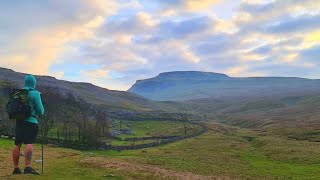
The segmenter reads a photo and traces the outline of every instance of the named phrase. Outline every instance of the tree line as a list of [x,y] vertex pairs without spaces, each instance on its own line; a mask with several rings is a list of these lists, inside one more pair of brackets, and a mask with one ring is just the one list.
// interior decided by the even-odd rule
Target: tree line
[[[39,124],[42,130],[43,139],[53,138],[66,142],[76,142],[83,145],[90,146],[99,146],[104,139],[112,138],[111,135],[111,130],[112,122],[118,122],[121,130],[122,121],[131,120],[162,120],[173,119],[185,121],[186,120],[200,119],[202,118],[185,112],[179,113],[167,113],[159,111],[149,112],[134,112],[121,109],[116,110],[104,105],[94,105],[87,102],[82,97],[75,96],[73,92],[69,91],[62,93],[58,90],[52,87],[40,86],[37,89],[41,92],[42,99],[45,110],[45,114],[39,118]],[[5,106],[8,101],[10,92],[17,88],[9,82],[0,82],[0,134],[14,136],[15,132],[15,120],[9,120],[5,110]],[[184,123],[185,136],[189,130],[188,126]]]
[[[102,138],[107,138],[110,134],[110,116],[107,115],[107,109],[96,106],[94,106],[88,103],[80,97],[75,97],[73,93],[69,92],[65,94],[60,93],[59,91],[51,87],[41,87],[37,87],[41,93],[43,103],[45,110],[45,114],[39,118],[39,130],[41,129],[45,141],[49,136],[66,141],[76,141],[81,144],[85,144],[93,146],[99,144]],[[6,134],[4,135],[14,136],[15,132],[15,121],[8,118],[5,108],[7,102],[8,102],[10,93],[16,88],[9,83],[4,85],[2,82],[0,89],[1,98],[0,101],[0,134]]]

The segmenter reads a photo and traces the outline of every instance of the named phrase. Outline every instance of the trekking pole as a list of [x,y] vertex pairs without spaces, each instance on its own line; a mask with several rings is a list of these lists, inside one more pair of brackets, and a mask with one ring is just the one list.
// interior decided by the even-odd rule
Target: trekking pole
[[42,139],[41,137],[42,141],[41,139],[42,154],[41,158],[42,170],[42,174],[44,174],[44,137],[43,126],[44,122],[43,124],[43,119],[41,119],[40,123],[41,121],[41,133]]

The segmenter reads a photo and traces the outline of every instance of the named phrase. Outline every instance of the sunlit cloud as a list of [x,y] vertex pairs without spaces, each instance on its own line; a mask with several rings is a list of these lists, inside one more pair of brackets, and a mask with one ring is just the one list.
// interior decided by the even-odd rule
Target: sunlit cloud
[[156,2],[165,6],[165,8],[171,9],[175,8],[176,10],[185,11],[200,11],[205,10],[222,1],[220,0],[156,0]]
[[183,2],[186,4],[184,4],[187,8],[188,9],[192,11],[194,11],[206,9],[212,6],[220,1],[221,0],[187,0]]
[[[26,2],[21,4],[26,13],[36,14],[39,16],[43,16],[48,17],[49,22],[43,22],[42,18],[28,19],[29,20],[34,20],[33,25],[36,27],[30,31],[22,29],[20,35],[16,36],[5,29],[0,30],[1,32],[6,33],[11,36],[11,40],[6,43],[6,51],[0,55],[1,60],[0,65],[24,72],[36,74],[55,74],[48,71],[50,67],[53,63],[59,62],[61,57],[59,55],[68,49],[67,43],[78,41],[83,41],[92,38],[94,33],[94,29],[100,26],[106,17],[111,15],[116,11],[114,2],[105,3],[105,2],[98,0],[91,1],[70,1],[67,3],[63,3],[53,2],[53,6],[62,7],[54,12],[35,6],[31,6]],[[24,27],[24,25],[19,25],[19,18],[17,13],[17,16],[13,15],[15,20],[17,21],[17,28]],[[6,11],[2,11],[2,17],[6,15]],[[59,13],[67,15],[66,17],[60,16]],[[33,9],[41,10],[38,12],[33,12]],[[45,2],[41,2],[40,5],[47,3]],[[30,1],[30,3],[36,3],[38,2]],[[62,76],[61,72],[57,75]],[[67,11],[68,6],[71,9]],[[112,9],[108,9],[107,7],[112,7]],[[16,4],[18,7],[20,4]]]
[[[152,77],[162,72],[181,70],[211,71],[226,73],[232,76],[297,76],[315,78],[319,78],[320,74],[317,69],[319,65],[320,27],[320,3],[313,0],[249,0],[243,1],[229,0],[225,1],[213,0],[158,0],[154,1],[142,0],[99,0],[41,1],[31,0],[18,3],[0,2],[0,66],[10,68],[18,71],[36,74],[49,75],[68,80],[90,82],[111,89],[127,90],[136,80]],[[49,11],[53,6],[57,11]]]

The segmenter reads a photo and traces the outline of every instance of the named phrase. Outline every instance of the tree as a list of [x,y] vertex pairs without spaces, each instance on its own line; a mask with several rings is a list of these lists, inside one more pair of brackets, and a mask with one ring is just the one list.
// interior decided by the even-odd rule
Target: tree
[[101,127],[98,126],[96,121],[95,123],[93,120],[89,120],[87,123],[86,133],[87,145],[95,147],[99,146],[100,142],[101,142],[100,139],[100,133]]
[[66,100],[68,108],[67,107],[66,113],[68,117],[66,122],[64,122],[64,127],[65,131],[67,129],[69,140],[70,138],[70,125],[74,125],[77,129],[77,134],[79,143],[80,142],[85,142],[87,139],[87,130],[86,132],[87,121],[89,116],[90,106],[85,100],[80,97],[76,97],[70,92],[68,93],[67,94],[67,100]]
[[57,124],[59,117],[62,113],[61,109],[64,107],[61,107],[64,101],[64,97],[58,92],[53,89],[49,88],[44,88],[46,89],[42,89],[42,99],[45,111],[45,113],[42,118],[43,121],[42,122],[44,139],[47,140],[48,134],[51,129]]
[[184,133],[185,137],[187,135],[187,131],[191,128],[187,127],[188,116],[186,112],[187,111],[182,111],[181,116],[181,120],[183,121]]
[[106,129],[109,125],[110,124],[109,119],[107,115],[107,112],[100,109],[99,109],[96,114],[95,119],[96,119],[97,125],[98,126],[102,128],[102,136],[105,136],[106,134]]
[[5,109],[7,103],[9,99],[10,94],[16,87],[5,78],[2,80],[0,80],[0,127],[1,131],[0,133],[3,133],[7,135],[12,136],[14,135],[15,126],[15,122],[14,120],[10,120]]

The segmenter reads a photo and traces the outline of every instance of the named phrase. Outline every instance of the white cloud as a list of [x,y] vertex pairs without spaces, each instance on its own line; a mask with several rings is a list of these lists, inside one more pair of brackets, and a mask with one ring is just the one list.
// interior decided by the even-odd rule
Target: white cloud
[[[157,1],[162,6],[155,6],[156,1],[107,1],[102,0],[60,1],[40,1],[30,0],[31,7],[26,2],[16,6],[4,3],[0,8],[0,21],[5,28],[0,28],[0,65],[20,71],[38,74],[49,74],[68,79],[68,68],[63,71],[49,69],[56,62],[62,63],[69,60],[76,61],[79,65],[81,79],[117,89],[125,89],[138,79],[153,76],[163,71],[186,70],[196,70],[224,72],[234,76],[256,76],[260,75],[291,76],[308,76],[302,73],[308,70],[313,77],[317,74],[316,67],[318,63],[317,47],[320,43],[319,16],[320,3],[311,0],[301,1],[297,0],[245,1],[232,11],[232,16],[222,15],[214,7],[224,2],[220,1],[194,0]],[[56,8],[54,12],[48,10],[47,3]],[[16,14],[21,9],[23,16]],[[89,64],[94,66],[88,69]]]
[[[17,10],[21,9],[23,11],[17,14],[8,13],[8,11],[0,11],[0,17],[6,17],[17,24],[11,24],[10,22],[4,21],[4,26],[9,23],[9,29],[1,29],[0,32],[8,35],[10,39],[5,45],[6,52],[0,55],[1,60],[0,65],[20,71],[29,73],[40,74],[49,74],[49,68],[53,63],[58,62],[57,57],[67,49],[66,44],[75,41],[82,41],[93,37],[94,29],[100,26],[105,18],[109,16],[118,9],[114,9],[116,5],[113,1],[104,2],[99,0],[87,1],[76,1],[58,2],[53,1],[50,5],[53,7],[60,7],[55,11],[47,11],[47,1],[35,2],[25,2],[13,7],[9,4],[6,4],[0,8],[12,8]],[[24,23],[18,24],[22,21],[26,21],[30,23],[28,25]],[[18,29],[13,32],[9,31],[12,28]],[[28,14],[22,17],[20,13],[25,13]],[[37,3],[33,6],[30,6],[29,3]]]

